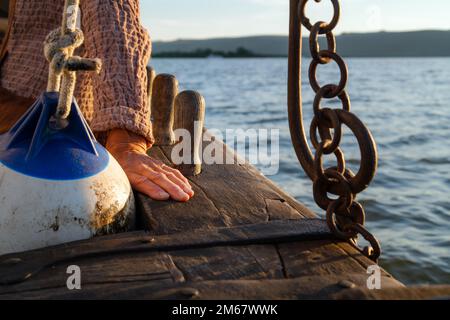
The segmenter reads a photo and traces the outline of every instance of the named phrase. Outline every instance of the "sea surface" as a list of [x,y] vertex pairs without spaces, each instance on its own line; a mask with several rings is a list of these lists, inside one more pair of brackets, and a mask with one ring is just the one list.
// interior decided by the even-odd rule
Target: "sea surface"
[[[450,284],[450,58],[378,59],[355,59],[347,59],[350,74],[348,89],[352,102],[352,109],[370,128],[378,144],[380,159],[378,173],[371,187],[359,196],[367,211],[368,227],[381,241],[383,249],[381,264],[397,278],[407,284]],[[269,177],[294,197],[323,216],[322,211],[315,205],[312,195],[312,184],[305,175],[295,155],[288,132],[287,97],[287,59],[154,59],[151,63],[158,73],[169,73],[177,75],[181,90],[192,89],[200,91],[205,97],[207,105],[206,126],[223,130],[237,128],[280,129],[280,169],[278,174]],[[350,168],[355,171],[359,165],[359,151],[347,130],[344,138],[343,147]],[[307,58],[304,62],[303,90],[305,117],[308,129],[311,120],[313,95],[308,83],[306,73],[308,62]],[[330,65],[319,67],[319,80],[322,84],[337,83],[339,75],[336,66]],[[327,106],[338,107],[338,101],[330,101]]]

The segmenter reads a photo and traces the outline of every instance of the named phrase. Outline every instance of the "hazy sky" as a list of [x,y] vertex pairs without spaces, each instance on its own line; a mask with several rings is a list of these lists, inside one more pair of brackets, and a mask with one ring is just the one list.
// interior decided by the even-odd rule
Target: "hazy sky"
[[[271,34],[279,35],[288,34],[288,18],[289,0],[141,0],[141,7],[143,23],[149,30],[153,40],[171,40],[181,38],[200,38]],[[389,31],[398,31],[424,29],[443,29],[450,30],[450,0],[341,0],[342,13],[340,26],[336,33],[344,32]],[[306,10],[312,21],[322,20],[331,18],[332,8],[330,0],[324,0],[320,3],[310,0]]]

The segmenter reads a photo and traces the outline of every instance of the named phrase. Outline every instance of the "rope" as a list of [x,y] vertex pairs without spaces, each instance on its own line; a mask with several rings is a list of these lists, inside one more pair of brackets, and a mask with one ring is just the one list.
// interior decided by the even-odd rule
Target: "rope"
[[101,67],[101,59],[88,59],[73,55],[76,48],[80,47],[84,41],[84,36],[82,31],[77,28],[77,22],[80,0],[65,0],[62,26],[50,32],[46,38],[44,44],[44,53],[46,58],[50,64],[49,76],[47,88],[47,92],[60,92],[57,110],[54,117],[61,123],[69,117],[76,81],[76,71],[94,71],[99,74]]

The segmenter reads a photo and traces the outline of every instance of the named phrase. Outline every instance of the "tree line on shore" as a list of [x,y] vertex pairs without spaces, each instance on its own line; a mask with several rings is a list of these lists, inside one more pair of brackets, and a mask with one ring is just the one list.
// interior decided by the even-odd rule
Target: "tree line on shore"
[[269,55],[257,54],[252,51],[247,49],[243,47],[239,47],[234,51],[224,51],[208,49],[198,49],[191,51],[170,51],[160,52],[153,54],[153,58],[207,58],[211,57],[228,58],[244,58],[267,57],[279,57],[275,55]]

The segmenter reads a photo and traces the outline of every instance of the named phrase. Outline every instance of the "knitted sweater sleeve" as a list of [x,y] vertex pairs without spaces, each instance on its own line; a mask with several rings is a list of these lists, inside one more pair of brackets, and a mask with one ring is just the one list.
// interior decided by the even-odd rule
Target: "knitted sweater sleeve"
[[81,2],[82,20],[82,28],[85,35],[85,53],[87,57],[96,57],[102,59],[103,67],[100,75],[92,77],[94,104],[93,116],[91,126],[94,132],[105,132],[117,128],[125,129],[145,137],[151,144],[153,140],[150,118],[150,108],[147,96],[147,77],[146,68],[151,52],[151,42],[148,34],[141,24],[139,8],[139,0],[90,0]]

